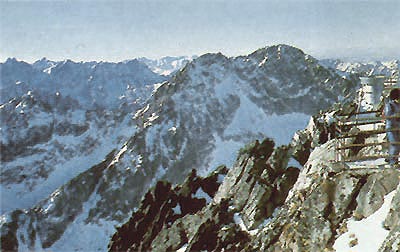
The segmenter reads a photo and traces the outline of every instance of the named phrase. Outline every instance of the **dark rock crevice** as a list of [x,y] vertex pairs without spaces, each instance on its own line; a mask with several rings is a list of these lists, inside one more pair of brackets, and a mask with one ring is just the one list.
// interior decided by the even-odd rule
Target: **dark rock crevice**
[[[350,196],[350,201],[343,213],[336,213],[333,204],[333,200],[329,200],[329,202],[326,206],[324,213],[324,218],[328,220],[330,224],[331,236],[327,242],[327,247],[332,247],[337,237],[337,231],[342,224],[343,226],[344,221],[352,216],[354,211],[357,206],[357,198],[360,192],[362,187],[367,183],[368,176],[362,176],[358,177],[358,181],[352,192]],[[336,186],[336,183],[333,183],[332,186]],[[332,192],[336,191],[335,188]]]

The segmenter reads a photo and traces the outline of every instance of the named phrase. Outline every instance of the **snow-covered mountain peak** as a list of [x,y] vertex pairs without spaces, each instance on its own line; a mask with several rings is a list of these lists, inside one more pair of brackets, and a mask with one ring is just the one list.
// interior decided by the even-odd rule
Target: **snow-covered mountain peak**
[[282,44],[278,44],[276,45],[266,46],[259,49],[252,53],[258,53],[264,51],[270,53],[295,53],[293,52],[304,54],[304,52],[300,49],[296,47],[290,45]]
[[377,61],[363,62],[345,61],[338,59],[324,59],[319,61],[322,66],[336,70],[338,74],[345,76],[349,74],[357,74],[361,76],[374,76],[381,75],[389,77],[399,75],[400,67],[400,60],[396,59],[388,61]]
[[201,56],[194,60],[193,61],[194,64],[198,63],[201,64],[205,64],[209,65],[210,63],[217,64],[218,64],[220,60],[227,60],[228,58],[220,52],[216,52],[218,53],[207,53]]
[[7,58],[7,59],[4,63],[0,63],[1,70],[3,71],[3,68],[8,67],[29,67],[30,65],[31,64],[24,62],[26,61],[19,60],[15,58]]
[[247,57],[252,58],[259,62],[264,61],[266,57],[271,60],[288,60],[300,57],[305,57],[306,55],[302,50],[295,47],[283,44],[278,45],[268,46],[259,49],[254,52]]
[[[1,98],[0,103],[4,103],[13,97],[20,96],[30,90],[37,90],[46,93],[54,93],[58,92],[66,96],[70,96],[74,99],[79,100],[80,104],[88,108],[92,108],[96,106],[117,108],[120,104],[119,97],[132,97],[133,92],[138,92],[134,99],[129,100],[135,100],[143,89],[149,89],[148,85],[165,81],[167,78],[154,73],[144,64],[136,60],[116,63],[102,62],[75,62],[71,60],[66,60],[58,62],[51,61],[44,58],[31,64],[13,59],[9,59],[4,63],[0,64],[0,68],[2,73],[0,85]],[[25,84],[16,89],[15,84]]]
[[5,62],[2,64],[7,64],[5,63],[10,64],[14,64],[18,62],[24,62],[22,61],[17,60],[15,57],[10,57],[8,58],[7,58]]
[[57,66],[57,62],[49,60],[45,57],[41,59],[36,61],[32,64],[33,68],[34,68],[40,71],[44,72],[48,74],[51,74],[51,70],[56,64]]
[[[137,116],[144,122],[142,131],[134,138],[139,139],[146,138],[146,150],[138,150],[145,161],[150,154],[151,167],[156,162],[161,172],[166,166],[170,170],[181,169],[183,161],[178,161],[176,153],[182,153],[177,156],[185,160],[187,144],[196,142],[206,144],[202,147],[195,147],[198,153],[204,153],[204,156],[187,164],[184,168],[195,167],[202,171],[214,167],[222,162],[233,163],[231,159],[217,160],[224,156],[219,154],[223,148],[230,149],[234,153],[238,147],[251,139],[256,139],[268,133],[268,127],[276,130],[280,126],[269,124],[270,120],[278,124],[290,119],[301,122],[317,109],[328,106],[353,89],[355,85],[321,66],[298,49],[287,46],[281,46],[282,56],[287,61],[279,64],[274,61],[265,61],[265,67],[259,67],[260,62],[255,60],[260,53],[278,54],[279,46],[262,49],[248,56],[229,58],[220,53],[212,53],[201,56],[188,64],[173,76],[171,80],[158,88],[146,108]],[[288,140],[286,132],[276,133],[279,145]],[[155,153],[164,153],[155,160],[150,153]],[[177,135],[186,137],[179,140],[175,139]],[[212,143],[212,147],[207,147],[206,143]],[[164,151],[172,148],[174,151]],[[206,148],[201,150],[196,148]]]

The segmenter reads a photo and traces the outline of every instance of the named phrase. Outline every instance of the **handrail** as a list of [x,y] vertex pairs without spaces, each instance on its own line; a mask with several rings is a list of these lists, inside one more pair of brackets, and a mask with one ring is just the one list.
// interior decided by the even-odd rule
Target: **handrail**
[[391,90],[399,87],[395,86],[386,86],[385,85],[384,90]]
[[381,119],[379,120],[394,119],[399,119],[400,117],[400,115],[395,115],[397,116],[391,116],[373,117],[369,117],[353,118],[347,118],[343,120],[339,120],[342,122],[346,122],[361,121],[369,121],[376,120]]
[[361,114],[367,114],[374,113],[383,112],[379,110],[373,110],[371,111],[364,111],[356,112],[349,114],[335,115],[338,116],[351,116]]
[[373,155],[369,156],[354,156],[351,158],[345,159],[342,161],[347,162],[364,161],[373,159],[386,158],[391,158],[395,157],[399,158],[400,156],[400,155]]
[[384,169],[389,169],[386,167],[390,167],[390,165],[388,164],[380,164],[376,165],[370,164],[363,164],[361,165],[352,165],[350,168],[350,170],[359,170],[364,169],[373,170],[382,171]]
[[370,146],[387,145],[400,145],[400,142],[379,142],[375,143],[368,143],[360,144],[350,144],[344,145],[341,147],[337,148],[337,150],[352,149],[350,148],[357,147],[366,147]]
[[360,131],[355,134],[349,135],[345,135],[339,136],[336,138],[340,139],[356,137],[360,135],[365,135],[367,136],[381,134],[389,132],[393,132],[400,131],[400,128],[395,128],[393,129],[388,129],[376,130]]
[[[346,139],[358,137],[365,138],[375,135],[384,134],[390,132],[400,132],[400,128],[394,127],[386,129],[382,126],[391,119],[400,119],[400,114],[396,114],[392,116],[384,116],[381,110],[376,109],[376,107],[366,111],[359,111],[361,106],[360,99],[357,106],[346,111],[340,111],[334,115],[336,122],[334,129],[337,141],[336,147],[335,160],[341,162],[347,162],[368,160],[372,160],[381,158],[400,157],[400,155],[394,155],[382,154],[366,156],[367,155],[353,156],[349,156],[349,154],[346,150],[354,148],[355,149],[360,149],[371,146],[382,146],[385,148],[389,145],[395,145],[399,146],[400,142],[379,142],[357,143],[349,143]],[[385,90],[394,88],[396,85],[388,85],[398,83],[394,79],[390,79],[384,83],[383,92],[388,92]],[[362,129],[362,128],[355,132],[351,132],[350,129],[361,125],[372,125],[366,129]],[[374,93],[370,90],[363,93]]]
[[385,123],[381,120],[373,120],[369,121],[360,122],[345,124],[341,124],[340,127],[349,127],[358,126],[372,124],[374,124]]

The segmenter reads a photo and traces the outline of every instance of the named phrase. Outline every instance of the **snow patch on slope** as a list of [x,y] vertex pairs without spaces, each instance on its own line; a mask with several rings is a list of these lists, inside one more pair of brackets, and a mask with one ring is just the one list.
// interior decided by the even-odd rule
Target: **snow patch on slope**
[[[54,170],[50,172],[47,178],[42,180],[33,186],[29,186],[24,183],[5,185],[7,184],[0,183],[1,200],[0,215],[16,209],[24,209],[32,207],[45,197],[55,191],[56,189],[87,169],[97,164],[114,148],[118,145],[115,140],[119,136],[129,136],[135,133],[136,128],[128,126],[130,120],[128,115],[122,124],[109,135],[101,137],[96,134],[99,132],[89,131],[78,137],[68,136],[55,136],[54,141],[58,141],[70,147],[86,138],[88,136],[99,139],[98,147],[88,154],[82,153],[67,160],[63,159],[54,164]],[[20,166],[29,166],[36,160],[42,160],[51,158],[45,153],[40,153],[26,157],[19,157],[7,165]],[[43,149],[49,144],[45,143]]]
[[[390,204],[394,196],[396,191],[394,191],[385,196],[383,206],[372,215],[366,218],[359,221],[352,219],[347,222],[348,231],[340,236],[336,241],[333,247],[336,251],[341,252],[354,251],[373,252],[377,251],[385,239],[389,232],[389,231],[383,228],[383,223],[390,210]],[[356,238],[358,239],[358,244],[352,247],[348,247],[351,240]],[[353,234],[356,236],[352,238],[350,236]]]
[[96,193],[97,188],[87,202],[82,207],[83,211],[67,228],[61,238],[48,249],[43,251],[53,252],[52,251],[68,252],[71,251],[85,251],[89,248],[93,251],[106,251],[110,238],[116,230],[115,226],[119,224],[118,222],[101,219],[96,223],[87,223],[86,220],[89,215],[90,210],[96,206],[97,201],[101,199],[101,196]]
[[231,76],[225,76],[225,81],[214,87],[217,98],[221,101],[228,98],[231,94],[240,98],[240,105],[236,111],[232,120],[226,128],[221,136],[216,134],[213,135],[214,141],[214,150],[210,157],[210,161],[206,170],[205,174],[218,166],[223,164],[228,166],[232,166],[235,160],[236,155],[240,149],[242,147],[249,142],[248,138],[242,136],[251,136],[252,141],[266,137],[271,137],[275,142],[277,146],[287,144],[290,142],[295,132],[305,128],[310,119],[309,115],[301,113],[291,113],[282,115],[272,114],[267,114],[261,107],[257,105],[246,96],[240,84]]
[[269,115],[265,114],[262,109],[257,106],[246,97],[242,95],[240,107],[237,110],[235,115],[231,123],[224,132],[223,137],[214,134],[214,149],[208,171],[220,165],[224,164],[228,166],[232,166],[235,160],[235,157],[242,146],[248,143],[241,140],[234,140],[238,136],[249,134],[254,135],[256,140],[258,136],[267,136],[273,138],[277,146],[281,145],[288,144],[292,138],[295,132],[305,127],[309,120],[309,115],[298,113],[293,113],[282,115],[273,114]]

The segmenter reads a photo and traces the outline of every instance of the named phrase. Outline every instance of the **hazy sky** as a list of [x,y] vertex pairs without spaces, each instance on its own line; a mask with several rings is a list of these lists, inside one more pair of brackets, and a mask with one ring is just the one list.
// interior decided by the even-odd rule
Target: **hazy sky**
[[138,1],[10,1],[0,0],[0,61],[13,57],[31,62],[44,57],[54,60],[71,59],[77,61],[99,60],[118,61],[143,56],[154,58],[169,55],[200,55],[207,52],[221,52],[230,56],[247,54],[261,47],[281,43],[293,45],[318,58],[363,58],[376,59],[400,58],[400,0],[339,1],[329,0],[286,0],[252,1],[212,0]]

